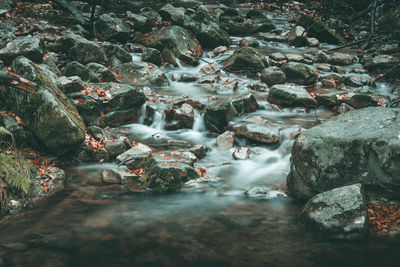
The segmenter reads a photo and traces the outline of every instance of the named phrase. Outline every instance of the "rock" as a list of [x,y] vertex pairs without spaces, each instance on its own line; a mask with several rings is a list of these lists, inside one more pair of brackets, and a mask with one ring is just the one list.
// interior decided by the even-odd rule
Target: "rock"
[[132,60],[132,55],[125,50],[121,45],[108,43],[109,42],[104,42],[103,45],[103,49],[105,53],[108,60],[108,63],[112,66],[116,66],[125,63],[131,62]]
[[342,82],[346,85],[350,87],[362,87],[363,85],[363,84],[359,76],[348,76],[344,78]]
[[100,82],[98,83],[107,82],[120,82],[120,81],[116,74],[110,70],[106,67],[98,63],[93,62],[86,65],[90,72],[89,77],[91,78],[89,78],[91,82]]
[[[91,123],[95,125],[110,126],[114,126],[114,127],[130,123],[138,122],[140,108],[145,103],[146,99],[145,95],[136,88],[133,87],[126,84],[108,83],[95,83],[89,84],[84,92],[78,92],[69,94],[68,97],[73,100],[73,103],[86,123]],[[102,98],[95,92],[98,92]]]
[[193,126],[194,120],[194,108],[190,105],[186,103],[184,103],[180,108],[175,111],[174,118],[177,121],[185,128],[189,128],[190,130]]
[[287,37],[275,34],[276,33],[266,33],[260,32],[259,34],[258,32],[258,37],[268,42],[286,42],[288,41]]
[[100,127],[91,125],[87,130],[88,134],[92,135],[97,141],[99,141],[103,138],[106,138],[107,136],[106,131]]
[[332,71],[340,74],[346,74],[347,72],[345,69],[339,66],[333,66],[332,69]]
[[206,146],[202,145],[195,145],[195,146],[187,150],[192,153],[196,156],[197,159],[201,159],[205,157],[206,156],[206,152],[209,150]]
[[124,164],[130,169],[135,169],[139,166],[140,161],[148,157],[148,154],[152,152],[151,148],[143,144],[139,143],[132,148],[119,155],[116,159],[117,163],[121,163],[125,162]]
[[217,102],[208,106],[205,113],[204,120],[207,127],[210,131],[214,131],[220,133],[222,133],[229,122],[231,120],[237,115],[237,112],[233,104],[229,102]]
[[110,158],[114,158],[119,155],[126,151],[126,145],[124,141],[120,139],[117,139],[106,143],[105,148],[110,156]]
[[275,85],[271,87],[269,92],[268,99],[269,102],[275,104],[282,106],[290,106],[297,105],[309,107],[314,107],[319,106],[317,102],[308,92],[308,91],[301,86],[290,84],[279,85]]
[[223,62],[225,68],[231,71],[237,71],[254,73],[259,72],[263,70],[265,66],[264,61],[259,52],[253,48],[245,46],[246,47],[241,47],[235,51],[233,55]]
[[145,46],[154,48],[159,50],[162,54],[165,62],[166,60],[165,55],[170,55],[187,64],[197,65],[199,61],[195,58],[202,55],[202,49],[200,43],[195,39],[183,28],[179,26],[170,26],[144,35],[141,39]]
[[0,51],[0,58],[8,67],[14,59],[20,56],[23,56],[37,63],[43,62],[43,57],[46,53],[46,49],[43,40],[37,37],[27,36],[25,37],[20,37],[15,39],[8,43],[6,47],[2,48]]
[[62,89],[65,94],[73,93],[74,92],[78,92],[85,89],[85,85],[79,76],[75,76],[67,77],[63,76],[59,78],[60,84],[61,82]]
[[127,42],[128,38],[131,31],[129,24],[118,18],[112,13],[104,14],[100,15],[96,21],[95,25],[95,29],[96,37],[101,40],[104,40],[118,42]]
[[251,150],[249,147],[238,147],[233,153],[232,155],[235,160],[245,160],[250,158]]
[[336,88],[336,82],[334,80],[326,79],[322,79],[321,82],[324,87],[329,88]]
[[320,79],[326,79],[330,80],[332,79],[336,82],[340,81],[341,80],[343,76],[339,74],[333,72],[331,73],[325,73],[320,75]]
[[305,59],[304,58],[302,55],[296,54],[286,54],[286,57],[288,61],[301,62]]
[[200,70],[201,73],[209,74],[213,74],[218,73],[220,72],[220,68],[218,63],[214,62],[212,62],[202,67]]
[[216,140],[217,146],[221,148],[229,148],[233,147],[233,146],[235,142],[235,135],[234,133],[230,131],[227,131],[217,137]]
[[273,53],[270,55],[270,59],[271,58],[277,61],[281,61],[286,60],[286,58],[282,53],[276,52],[277,53]]
[[308,37],[312,37],[316,38],[321,42],[327,43],[330,44],[337,44],[341,41],[341,37],[332,29],[322,21],[317,19],[310,16],[305,15],[298,21],[298,25],[307,28]]
[[348,54],[335,52],[331,55],[328,56],[328,63],[334,65],[350,65],[354,63],[355,61],[355,57],[351,55]]
[[368,219],[366,201],[361,184],[355,184],[333,189],[319,194],[310,199],[303,208],[299,216],[299,221],[322,233],[326,236],[335,239],[359,240],[367,238],[368,230]]
[[102,172],[102,179],[104,183],[109,184],[125,184],[131,182],[129,181],[134,181],[138,179],[137,175],[126,171],[121,169],[113,168],[111,169],[107,169]]
[[225,46],[219,46],[215,48],[214,48],[213,52],[215,56],[216,56],[227,51],[227,47]]
[[324,51],[320,50],[316,52],[315,57],[317,61],[323,63],[327,62],[328,58],[328,56]]
[[398,162],[400,158],[398,135],[400,131],[400,120],[398,116],[400,109],[389,109],[382,107],[371,107],[347,112],[311,129],[302,132],[295,142],[292,149],[291,168],[288,178],[288,189],[292,196],[303,199],[307,199],[321,192],[356,182],[365,185],[367,190],[379,189],[387,195],[399,196],[399,178],[398,174],[400,169]]
[[88,40],[81,36],[73,34],[67,34],[59,39],[58,42],[61,46],[61,50],[64,52],[73,60],[83,64],[87,64],[91,62],[95,62],[99,63],[103,62],[107,62],[108,60],[102,47],[98,44],[94,42]]
[[301,85],[310,85],[315,83],[317,79],[316,72],[316,71],[313,67],[300,63],[295,63],[289,62],[282,67],[282,71],[285,73],[286,79],[289,83],[295,83]]
[[11,110],[16,114],[21,117],[25,124],[44,146],[53,152],[59,154],[65,153],[69,150],[77,147],[83,142],[85,133],[85,127],[81,118],[74,107],[58,87],[59,83],[56,76],[43,66],[37,65],[28,59],[23,57],[19,57],[13,61],[11,68],[12,72],[19,74],[25,78],[36,83],[38,85],[35,89],[36,93],[32,94],[22,90],[9,87],[5,90],[5,97],[9,100]]
[[99,149],[91,151],[90,155],[91,153],[92,160],[94,160],[98,162],[109,162],[110,160],[110,156],[108,152],[105,148],[99,148]]
[[2,49],[6,47],[8,43],[15,39],[16,37],[14,33],[15,32],[14,28],[4,23],[3,22],[0,26],[0,49]]
[[64,68],[62,72],[63,75],[67,77],[76,76],[80,77],[83,81],[89,81],[90,77],[90,70],[84,65],[76,61],[71,61],[73,62],[69,62]]
[[137,63],[139,62],[129,62],[131,63],[126,63],[116,66],[113,70],[118,73],[121,77],[122,82],[134,86],[138,86],[142,87],[147,86],[151,88],[158,87],[162,87],[169,86],[169,81],[165,74],[155,65],[150,63],[143,62]]
[[152,63],[158,66],[161,65],[162,61],[162,59],[161,52],[158,50],[154,48],[146,48],[143,50],[142,57],[142,61]]
[[133,21],[135,26],[135,30],[145,32],[149,31],[151,28],[151,23],[149,19],[145,16],[143,16],[139,14],[135,14],[130,11],[127,11],[126,14],[127,18],[132,21]]
[[255,186],[245,191],[245,193],[248,197],[258,199],[272,199],[278,197],[286,197],[286,196],[283,192],[275,190],[273,190],[265,186]]
[[[384,73],[399,64],[400,64],[400,60],[393,57],[394,56],[386,55],[379,55],[375,56],[365,56],[362,61],[364,68],[366,68],[369,72],[374,73]],[[400,77],[399,73],[398,75],[394,75],[394,78],[399,77]]]
[[250,94],[243,96],[238,96],[240,97],[231,101],[233,102],[231,102],[235,108],[237,112],[237,115],[241,115],[245,113],[255,112],[256,111],[260,109],[260,108],[254,95]]
[[207,22],[209,23],[202,23],[200,29],[195,33],[198,40],[202,46],[202,47],[206,48],[213,49],[219,46],[228,46],[232,43],[229,35],[225,30],[221,29],[219,25],[217,23],[211,22]]
[[319,47],[320,43],[318,39],[316,38],[307,38],[307,45],[311,47]]
[[307,35],[305,32],[305,28],[304,28],[300,26],[296,26],[290,31],[288,37],[288,41],[289,45],[296,46],[296,47],[305,46],[307,43]]
[[258,143],[269,144],[274,144],[280,142],[280,130],[278,126],[258,116],[248,118],[245,122],[241,123],[234,124],[231,128],[237,136],[244,137],[249,140],[254,141]]
[[286,76],[284,72],[278,67],[271,67],[263,69],[263,70],[261,74],[261,81],[265,82],[266,83],[270,86],[274,85],[275,84],[282,84],[286,82]]
[[159,193],[174,191],[179,188],[183,187],[184,183],[190,180],[198,178],[199,176],[195,169],[192,167],[193,161],[184,154],[180,152],[172,152],[168,151],[168,152],[155,153],[146,159],[141,166],[145,168],[145,183],[146,187],[150,188]]
[[158,11],[164,21],[170,21],[174,24],[179,25],[183,24],[185,19],[185,9],[182,7],[178,7],[180,8],[175,7],[169,3],[165,5]]

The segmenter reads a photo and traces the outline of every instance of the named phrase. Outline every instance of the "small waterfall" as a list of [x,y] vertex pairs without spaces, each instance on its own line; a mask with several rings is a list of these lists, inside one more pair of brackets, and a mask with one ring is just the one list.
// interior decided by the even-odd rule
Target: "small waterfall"
[[153,122],[151,126],[150,127],[155,129],[162,130],[164,128],[165,122],[165,114],[161,114],[161,112],[157,111],[156,111],[154,115]]
[[192,129],[193,131],[202,132],[206,131],[206,127],[204,121],[204,112],[202,115],[198,110],[194,110],[194,121]]
[[140,115],[138,123],[141,124],[145,123],[144,122],[144,121],[146,114],[146,103],[145,103],[141,106],[140,111]]

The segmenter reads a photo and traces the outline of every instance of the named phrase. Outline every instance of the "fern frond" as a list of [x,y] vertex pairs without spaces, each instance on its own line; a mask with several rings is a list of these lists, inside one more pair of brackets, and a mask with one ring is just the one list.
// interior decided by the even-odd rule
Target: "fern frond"
[[8,155],[1,153],[0,156],[0,177],[7,183],[9,187],[25,193],[29,191],[31,183],[31,178],[30,180],[31,173],[29,165],[21,158],[17,158],[13,155]]

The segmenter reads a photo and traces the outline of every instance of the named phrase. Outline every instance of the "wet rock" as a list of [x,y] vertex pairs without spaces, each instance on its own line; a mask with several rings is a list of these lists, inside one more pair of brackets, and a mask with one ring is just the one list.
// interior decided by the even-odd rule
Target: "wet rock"
[[278,197],[286,197],[286,196],[283,192],[275,190],[273,190],[265,186],[255,186],[245,191],[245,193],[248,197],[258,199],[272,199]]
[[159,50],[164,55],[168,54],[187,64],[197,65],[199,63],[195,56],[201,56],[202,50],[200,43],[195,39],[183,28],[179,26],[170,26],[147,34],[143,36],[141,40],[147,47],[151,47]]
[[0,58],[8,67],[14,59],[20,56],[23,56],[37,63],[43,62],[43,57],[46,53],[46,49],[43,40],[37,37],[27,36],[25,37],[20,37],[15,39],[8,43],[6,47],[2,48],[0,51]]
[[214,131],[220,133],[222,133],[229,122],[231,120],[237,115],[237,112],[233,104],[229,102],[217,102],[210,105],[206,108],[205,116],[204,117],[205,123],[207,127],[210,131]]
[[220,68],[218,63],[214,62],[210,63],[202,67],[200,70],[201,73],[212,74],[220,72]]
[[102,179],[104,183],[111,184],[125,184],[131,181],[134,181],[138,179],[137,175],[126,171],[121,169],[113,168],[111,169],[107,169],[102,172]]
[[126,42],[129,36],[131,29],[129,25],[121,19],[117,18],[115,14],[110,13],[108,14],[104,14],[100,15],[96,21],[95,26],[96,31],[95,31],[97,39],[117,42]]
[[286,54],[286,57],[288,61],[301,62],[305,59],[304,58],[302,55],[296,54]]
[[219,25],[217,23],[213,22],[209,22],[207,23],[202,23],[199,30],[195,31],[196,36],[201,45],[205,48],[213,49],[219,46],[228,46],[232,43],[229,35],[225,30],[221,29]]
[[355,61],[355,57],[351,55],[343,53],[339,53],[337,52],[330,55],[328,57],[328,63],[334,65],[350,65],[354,63]]
[[142,61],[147,62],[149,62],[159,66],[162,62],[162,58],[161,53],[159,50],[152,48],[146,48],[143,50],[142,57]]
[[114,158],[119,155],[126,151],[126,145],[124,141],[120,139],[117,139],[106,143],[105,146],[105,148],[110,156],[110,158]]
[[179,81],[180,82],[186,82],[186,83],[190,82],[194,82],[198,80],[198,79],[195,75],[184,73],[180,76]]
[[91,151],[91,153],[88,153],[91,155],[91,159],[98,162],[109,162],[110,160],[110,156],[108,152],[105,148],[99,148],[99,149]]
[[[73,100],[73,103],[84,120],[85,122],[97,125],[119,126],[123,124],[137,122],[139,117],[139,110],[146,100],[145,95],[136,88],[133,87],[126,84],[108,83],[92,83],[94,84],[89,84],[85,91],[68,94],[68,97]],[[99,98],[99,94],[93,93],[97,90],[108,96],[105,98]]]
[[340,104],[338,107],[337,105],[336,112],[339,114],[343,114],[348,112],[354,109],[354,108],[349,105],[345,103]]
[[15,39],[16,37],[14,33],[14,28],[4,23],[0,25],[0,49],[2,49],[6,47],[8,43]]
[[319,193],[338,187],[357,182],[366,186],[366,190],[381,190],[384,194],[398,197],[399,171],[398,161],[400,158],[398,137],[400,129],[400,121],[398,117],[400,109],[389,109],[382,107],[371,107],[352,111],[336,117],[322,124],[301,133],[295,142],[292,149],[291,168],[288,178],[288,189],[292,196],[303,199],[307,199]]
[[347,72],[345,69],[339,66],[333,66],[332,69],[332,71],[340,74],[346,74]]
[[260,108],[254,95],[250,94],[243,96],[238,96],[240,97],[231,101],[233,102],[231,102],[235,108],[237,113],[237,115],[241,115],[245,113],[255,112],[256,111]]
[[307,45],[311,47],[319,47],[320,43],[318,39],[316,38],[307,38]]
[[127,11],[126,14],[127,18],[132,21],[133,21],[135,26],[135,30],[140,31],[146,32],[150,30],[151,28],[151,24],[150,19],[145,16],[138,14],[132,13],[131,11]]
[[76,61],[71,61],[73,62],[69,62],[64,68],[62,72],[63,75],[69,77],[73,76],[77,76],[81,78],[84,81],[89,81],[90,77],[90,70],[84,65]]
[[170,21],[174,24],[180,25],[184,23],[185,19],[185,9],[182,7],[175,7],[169,3],[165,5],[158,11],[164,21]]
[[347,186],[333,189],[319,194],[310,199],[304,207],[299,216],[300,221],[327,236],[331,238],[338,239],[357,240],[366,238],[368,231],[368,219],[367,214],[366,199],[364,195],[363,189],[361,184],[354,184]]
[[147,86],[152,88],[155,87],[162,87],[169,86],[169,81],[165,74],[156,66],[150,63],[142,62],[141,63],[135,62],[131,62],[129,63],[125,63],[115,67],[114,71],[121,75],[121,80],[125,83],[134,86]]
[[214,48],[213,52],[216,57],[218,55],[225,52],[226,50],[227,52],[227,47],[225,46],[217,46],[219,47]]
[[[22,90],[9,87],[5,90],[5,96],[9,101],[11,110],[22,118],[25,124],[44,146],[53,152],[61,154],[80,145],[83,141],[85,132],[85,128],[82,120],[74,107],[58,87],[60,84],[57,78],[53,73],[43,66],[37,65],[25,57],[20,57],[13,61],[11,68],[12,72],[19,74],[25,78],[34,82],[38,85],[34,90],[38,93],[33,94]],[[32,117],[32,111],[36,113]]]
[[232,154],[234,159],[237,160],[245,160],[250,158],[251,150],[249,147],[238,147]]
[[326,79],[330,80],[332,79],[336,82],[340,81],[341,80],[343,76],[339,74],[333,72],[331,73],[325,73],[320,75],[320,79]]
[[156,192],[161,193],[173,191],[184,186],[185,182],[200,177],[196,171],[192,166],[193,162],[190,158],[179,152],[163,152],[154,154],[145,160],[141,166],[145,168],[145,186],[152,189]]
[[130,169],[137,169],[137,168],[142,160],[148,157],[149,153],[151,153],[151,148],[143,144],[139,143],[130,149],[119,155],[116,159],[117,163],[123,163]]
[[120,82],[120,81],[116,74],[114,73],[106,67],[98,63],[93,62],[86,65],[89,70],[89,78],[91,82],[101,82],[99,83],[106,82]]
[[275,85],[270,88],[268,99],[269,102],[275,104],[282,106],[288,106],[297,105],[309,107],[314,107],[319,106],[317,102],[308,92],[308,91],[301,86],[290,84],[279,85]]
[[206,156],[206,152],[209,150],[206,146],[202,145],[195,145],[195,146],[187,150],[192,153],[196,156],[197,159],[201,159],[205,157]]
[[287,37],[279,35],[272,33],[268,33],[260,32],[259,34],[258,32],[258,37],[268,42],[286,42],[288,41]]
[[177,121],[185,128],[190,128],[190,130],[193,126],[194,120],[194,108],[190,105],[186,103],[184,103],[180,108],[175,111],[174,118]]
[[295,63],[289,62],[282,67],[282,71],[285,73],[286,79],[289,83],[295,83],[301,85],[310,85],[316,82],[317,78],[316,74],[316,70],[312,67],[301,63]]
[[342,82],[346,85],[352,87],[361,87],[363,86],[363,82],[362,84],[360,77],[356,76],[348,76],[344,78]]
[[266,83],[270,86],[271,86],[275,84],[282,84],[286,82],[286,76],[284,72],[278,67],[271,67],[264,69],[261,74],[261,81],[262,81]]
[[90,126],[87,131],[87,132],[91,135],[98,141],[102,139],[103,138],[107,137],[106,131],[100,127],[96,126]]
[[281,61],[286,60],[286,58],[282,53],[276,52],[278,53],[273,53],[270,55],[270,59],[271,58],[277,61]]
[[326,79],[322,79],[321,82],[324,87],[329,88],[335,88],[336,86],[336,82],[334,80]]
[[327,62],[328,58],[328,56],[324,51],[320,50],[316,52],[315,57],[318,63],[319,62],[323,63]]
[[223,148],[229,148],[233,147],[233,146],[235,142],[235,135],[234,133],[230,131],[227,131],[217,137],[216,140],[217,146]]
[[[375,56],[368,56],[364,57],[362,61],[363,63],[364,68],[366,68],[369,72],[374,73],[383,73],[391,69],[395,66],[399,64],[400,64],[400,60],[393,57],[394,56],[386,55],[379,55]],[[400,77],[399,73],[398,75],[394,75],[394,78],[399,77]]]
[[307,28],[308,37],[312,37],[316,38],[321,42],[327,43],[330,44],[337,44],[340,42],[341,38],[337,33],[322,21],[317,19],[310,16],[304,15],[298,22],[299,25],[304,27]]
[[58,42],[61,46],[61,50],[64,52],[73,60],[83,64],[87,64],[91,62],[95,62],[99,63],[103,62],[107,62],[107,58],[103,49],[100,45],[94,42],[88,40],[81,36],[73,34],[67,34],[59,39]]
[[332,68],[331,69],[331,65],[327,64],[318,64],[314,67],[316,67],[316,69],[324,72],[330,72]]
[[225,68],[231,71],[252,72],[250,73],[261,72],[265,66],[264,61],[260,53],[253,48],[249,47],[241,47],[235,51],[233,55],[223,62]]
[[255,117],[255,120],[250,119],[250,120],[243,123],[234,124],[231,128],[235,133],[238,137],[244,137],[249,140],[254,141],[258,143],[269,144],[274,144],[280,142],[280,129],[275,125],[269,122],[270,121],[263,120],[259,117]]
[[116,66],[125,63],[131,62],[132,60],[132,55],[125,50],[122,46],[122,45],[107,43],[109,42],[105,42],[101,45],[103,45],[103,49],[105,53],[108,60],[108,63],[112,66]]
[[63,76],[59,78],[60,84],[61,82],[62,89],[65,94],[73,93],[74,92],[78,92],[86,88],[83,82],[79,76],[75,76],[67,77]]
[[305,46],[307,43],[307,35],[305,32],[305,28],[304,28],[300,26],[296,26],[290,31],[288,37],[288,41],[289,45],[296,46],[296,47]]

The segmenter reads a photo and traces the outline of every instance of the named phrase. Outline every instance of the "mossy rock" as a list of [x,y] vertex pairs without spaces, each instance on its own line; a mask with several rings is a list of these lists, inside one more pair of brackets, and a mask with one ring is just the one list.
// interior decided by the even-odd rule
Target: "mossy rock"
[[12,71],[23,76],[23,77],[36,83],[37,85],[34,89],[37,93],[29,93],[25,91],[11,87],[7,87],[5,91],[6,98],[10,100],[9,109],[19,116],[24,121],[26,126],[46,148],[55,153],[60,154],[67,152],[69,150],[78,146],[83,142],[85,134],[85,127],[83,122],[76,109],[64,94],[58,87],[56,76],[44,66],[38,65],[24,57],[20,57],[12,62]]
[[387,33],[391,33],[398,40],[400,40],[400,7],[396,7],[398,8],[393,9],[384,15],[381,20],[380,26],[382,31]]
[[310,16],[304,15],[298,22],[298,24],[306,29],[308,34],[308,37],[312,37],[317,38],[320,42],[324,42],[330,44],[337,44],[342,41],[341,40],[342,38],[331,28],[325,23]]
[[232,56],[227,59],[224,63],[224,67],[230,71],[238,71],[252,73],[261,72],[265,66],[263,58],[259,52],[253,48],[245,46],[240,48],[236,50]]

